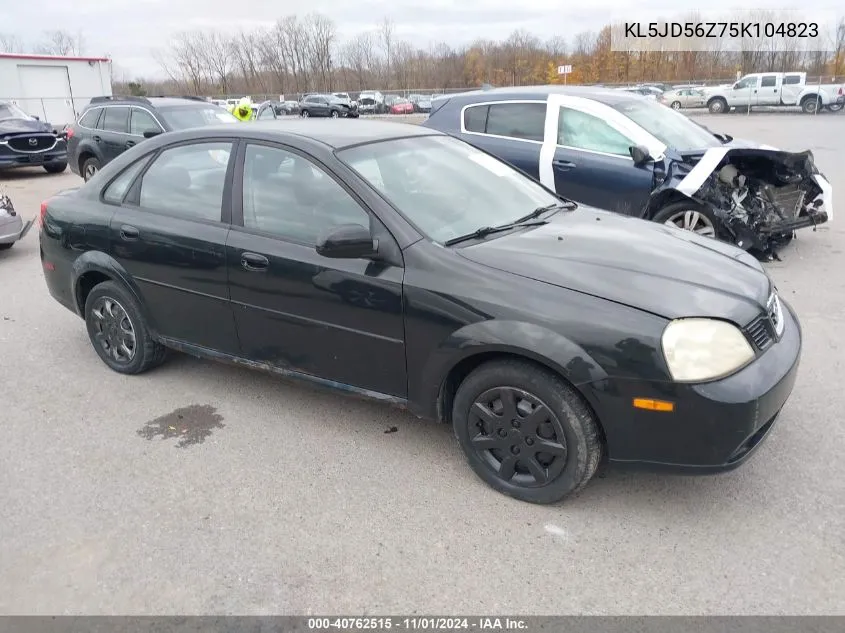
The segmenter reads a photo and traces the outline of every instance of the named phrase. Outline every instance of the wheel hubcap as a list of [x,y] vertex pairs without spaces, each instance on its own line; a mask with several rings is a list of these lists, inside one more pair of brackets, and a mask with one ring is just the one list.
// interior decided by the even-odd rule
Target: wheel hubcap
[[128,363],[134,358],[136,351],[136,338],[133,325],[126,311],[120,303],[110,297],[102,297],[95,302],[91,311],[95,333],[95,339],[101,347],[111,358],[120,363]]
[[95,175],[97,171],[97,167],[94,165],[90,165],[90,164],[86,167],[85,172],[86,181],[88,179],[89,179]]
[[687,210],[676,213],[666,220],[665,224],[686,230],[692,231],[702,236],[715,238],[716,234],[715,228],[712,222],[704,215],[697,211],[691,210]]
[[678,110],[676,109],[680,109],[681,106],[680,103],[675,102],[675,103],[672,104],[672,108]]
[[472,448],[481,459],[503,481],[523,487],[538,487],[549,483],[559,476],[566,464],[567,452],[565,437],[561,422],[548,406],[535,396],[523,390],[509,387],[498,387],[487,391],[480,395],[473,404],[468,417],[469,435]]

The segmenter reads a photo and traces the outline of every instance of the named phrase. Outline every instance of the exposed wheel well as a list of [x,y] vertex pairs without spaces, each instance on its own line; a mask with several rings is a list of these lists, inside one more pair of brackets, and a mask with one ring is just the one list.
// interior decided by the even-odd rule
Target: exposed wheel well
[[667,189],[650,199],[642,219],[651,220],[656,213],[670,204],[678,202],[691,200],[691,199],[675,189]]
[[437,409],[437,417],[440,422],[451,424],[452,420],[451,415],[454,398],[460,385],[467,376],[478,367],[486,363],[501,360],[518,360],[532,364],[544,370],[552,373],[572,387],[575,392],[579,394],[584,404],[592,414],[600,433],[602,444],[606,447],[606,437],[601,421],[588,401],[576,386],[550,366],[531,358],[514,353],[502,352],[483,352],[464,359],[452,368],[441,386]]
[[811,101],[816,100],[821,101],[820,99],[820,95],[816,94],[808,94],[803,97],[802,98],[800,103],[804,103],[808,101]]
[[86,301],[89,294],[94,287],[103,282],[112,280],[111,277],[99,271],[89,271],[80,276],[77,282],[75,293],[77,305],[80,314],[83,314]]

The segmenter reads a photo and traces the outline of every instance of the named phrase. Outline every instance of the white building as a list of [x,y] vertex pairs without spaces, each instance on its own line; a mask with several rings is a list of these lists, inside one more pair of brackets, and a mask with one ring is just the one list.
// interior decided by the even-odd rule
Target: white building
[[94,57],[75,57],[0,53],[0,100],[11,101],[30,114],[57,127],[73,122],[78,114],[93,96],[112,96],[111,79],[111,62],[108,58]]

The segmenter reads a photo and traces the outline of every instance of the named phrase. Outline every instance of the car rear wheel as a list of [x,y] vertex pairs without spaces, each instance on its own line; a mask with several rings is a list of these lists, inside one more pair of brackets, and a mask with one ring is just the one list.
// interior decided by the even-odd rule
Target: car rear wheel
[[101,360],[114,371],[125,374],[139,374],[163,362],[166,355],[166,348],[153,340],[139,305],[134,296],[117,283],[110,281],[99,284],[92,289],[85,302],[84,315],[90,340]]
[[65,171],[67,167],[67,163],[65,162],[58,163],[46,164],[44,166],[45,171],[52,174],[61,173]]
[[10,243],[8,243],[0,244],[0,251],[11,249],[14,244],[14,242]]
[[817,96],[809,96],[804,99],[801,103],[801,107],[803,112],[809,114],[815,114],[821,106],[821,99]]
[[101,166],[99,159],[95,157],[91,157],[84,161],[83,165],[81,170],[83,178],[86,182],[90,180],[100,170]]
[[681,108],[681,104],[679,101],[675,101],[671,103],[671,108],[676,110],[680,110]]
[[661,223],[678,228],[694,232],[705,237],[718,238],[720,224],[714,213],[709,209],[692,202],[681,201],[667,205],[652,217],[653,221]]
[[455,397],[452,414],[454,431],[471,467],[479,477],[496,490],[519,500],[541,504],[555,503],[580,490],[593,476],[601,459],[602,447],[597,421],[578,393],[567,383],[552,373],[531,363],[517,360],[487,362],[475,370],[462,382]]

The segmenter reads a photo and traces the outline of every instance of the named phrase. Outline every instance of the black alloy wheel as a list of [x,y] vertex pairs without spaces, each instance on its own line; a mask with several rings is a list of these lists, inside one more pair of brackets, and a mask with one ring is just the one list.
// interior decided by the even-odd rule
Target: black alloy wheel
[[102,361],[114,371],[125,374],[138,374],[162,363],[166,357],[166,348],[154,340],[145,319],[140,305],[134,295],[114,281],[107,281],[99,284],[90,291],[85,302],[84,313],[87,329],[92,345]]
[[543,504],[554,503],[578,491],[591,479],[597,468],[602,454],[602,446],[597,422],[579,394],[562,378],[545,369],[527,361],[511,359],[486,363],[475,370],[462,382],[455,396],[452,414],[454,431],[470,465],[478,476],[498,491],[524,501]]

